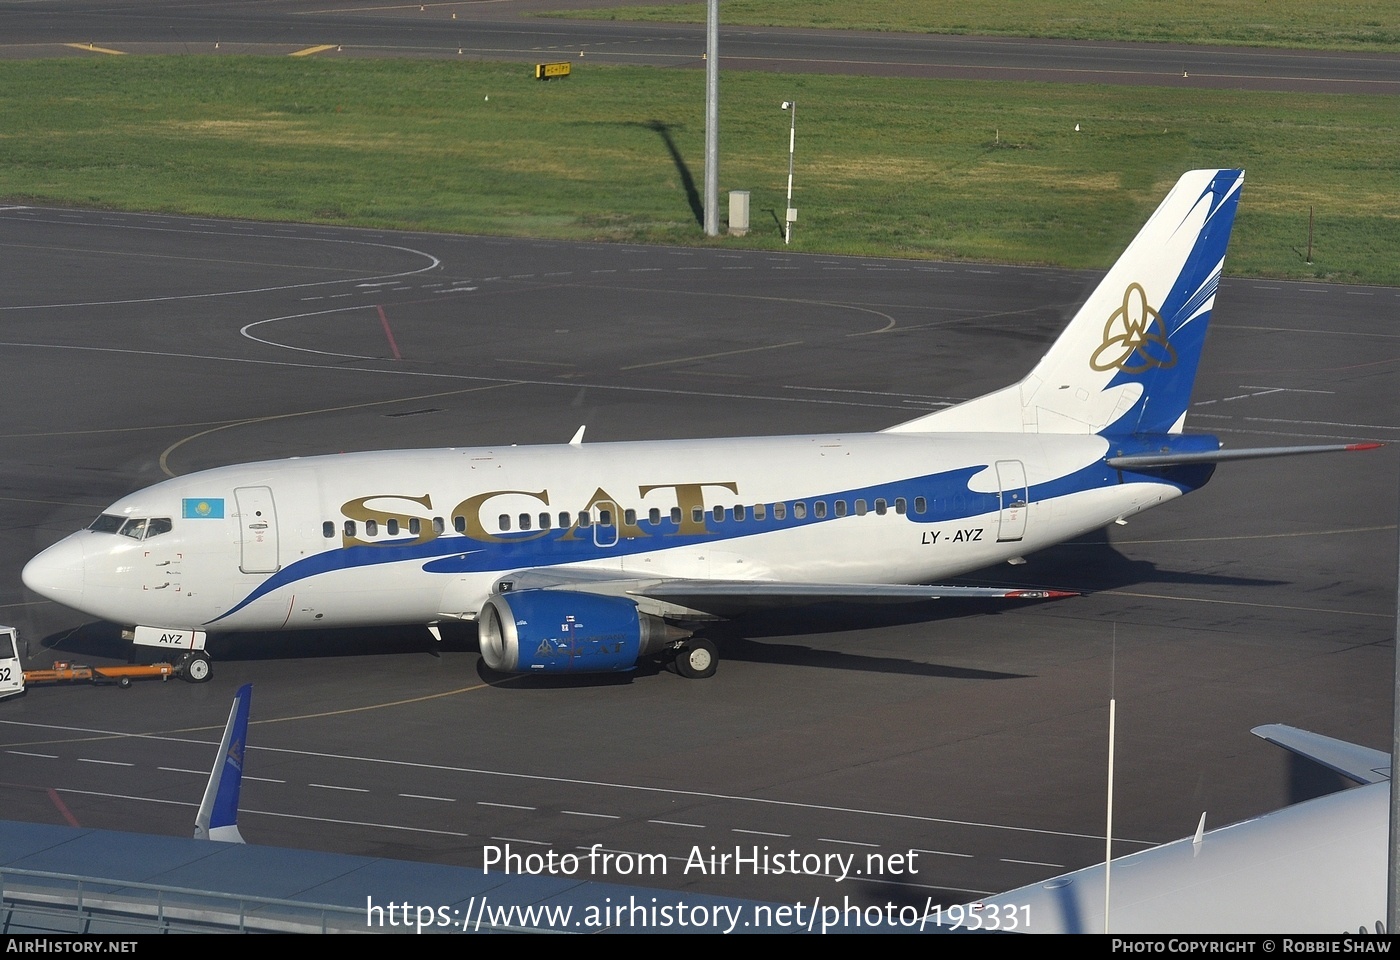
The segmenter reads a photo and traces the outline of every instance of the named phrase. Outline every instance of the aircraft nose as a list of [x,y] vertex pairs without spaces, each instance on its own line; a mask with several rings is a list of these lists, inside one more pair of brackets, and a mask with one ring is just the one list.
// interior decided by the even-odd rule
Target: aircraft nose
[[83,545],[70,537],[46,549],[29,561],[22,570],[22,581],[28,589],[46,598],[68,606],[78,607],[82,600],[85,570]]

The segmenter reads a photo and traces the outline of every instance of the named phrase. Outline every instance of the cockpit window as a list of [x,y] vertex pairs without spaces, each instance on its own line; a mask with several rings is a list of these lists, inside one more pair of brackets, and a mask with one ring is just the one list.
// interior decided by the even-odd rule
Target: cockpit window
[[124,519],[117,516],[102,514],[87,528],[91,531],[102,533],[115,533],[119,531],[124,523]]
[[171,531],[173,527],[172,518],[124,518],[112,515],[102,514],[87,528],[91,531],[103,533],[117,533],[136,540],[149,539]]
[[120,531],[121,535],[134,539],[139,540],[143,539],[148,521],[144,518],[133,518],[125,522]]

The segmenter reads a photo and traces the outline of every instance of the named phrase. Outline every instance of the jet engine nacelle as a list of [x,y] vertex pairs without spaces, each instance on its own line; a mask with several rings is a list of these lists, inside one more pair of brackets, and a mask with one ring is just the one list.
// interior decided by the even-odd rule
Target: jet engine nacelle
[[482,659],[491,670],[508,673],[622,672],[632,669],[641,657],[659,654],[690,634],[667,624],[661,618],[642,613],[631,599],[564,590],[532,589],[490,595],[477,616],[478,634]]

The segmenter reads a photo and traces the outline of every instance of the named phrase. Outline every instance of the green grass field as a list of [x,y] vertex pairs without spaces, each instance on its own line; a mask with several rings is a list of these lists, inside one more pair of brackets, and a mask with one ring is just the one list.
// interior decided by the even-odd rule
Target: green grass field
[[[788,118],[778,101],[798,100],[795,251],[1037,262],[1080,267],[1108,265],[1181,172],[1196,166],[1245,166],[1249,173],[1228,272],[1400,284],[1400,130],[1393,98],[729,73],[722,85],[721,190],[751,189],[754,233],[745,239],[702,237],[697,212],[703,181],[703,75],[696,71],[580,66],[569,79],[540,84],[523,65],[461,62],[165,57],[0,61],[0,84],[13,93],[0,103],[0,194],[13,201],[460,232],[782,249],[779,225],[787,167]],[[1310,208],[1317,218],[1313,265],[1304,262]]]
[[[1311,0],[1196,0],[1190,4],[1174,0],[982,0],[976,3],[951,0],[723,0],[720,19],[725,25],[776,26],[1001,36],[1013,36],[1392,51],[1400,49],[1400,5],[1392,0],[1337,0],[1324,4]],[[706,6],[702,0],[682,4],[567,11],[547,15],[585,18],[674,22],[704,22]]]

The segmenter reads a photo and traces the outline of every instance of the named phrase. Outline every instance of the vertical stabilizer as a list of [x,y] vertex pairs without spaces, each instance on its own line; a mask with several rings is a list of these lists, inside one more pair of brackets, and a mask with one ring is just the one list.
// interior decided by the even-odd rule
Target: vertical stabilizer
[[194,838],[237,843],[245,842],[238,831],[237,821],[252,685],[246,683],[237,691],[212,772],[196,818]]
[[969,402],[892,427],[889,432],[1017,432],[1059,434],[1100,434],[1179,433],[1183,426],[1244,178],[1243,170],[1197,170],[1183,176],[1027,378],[1017,384]]

